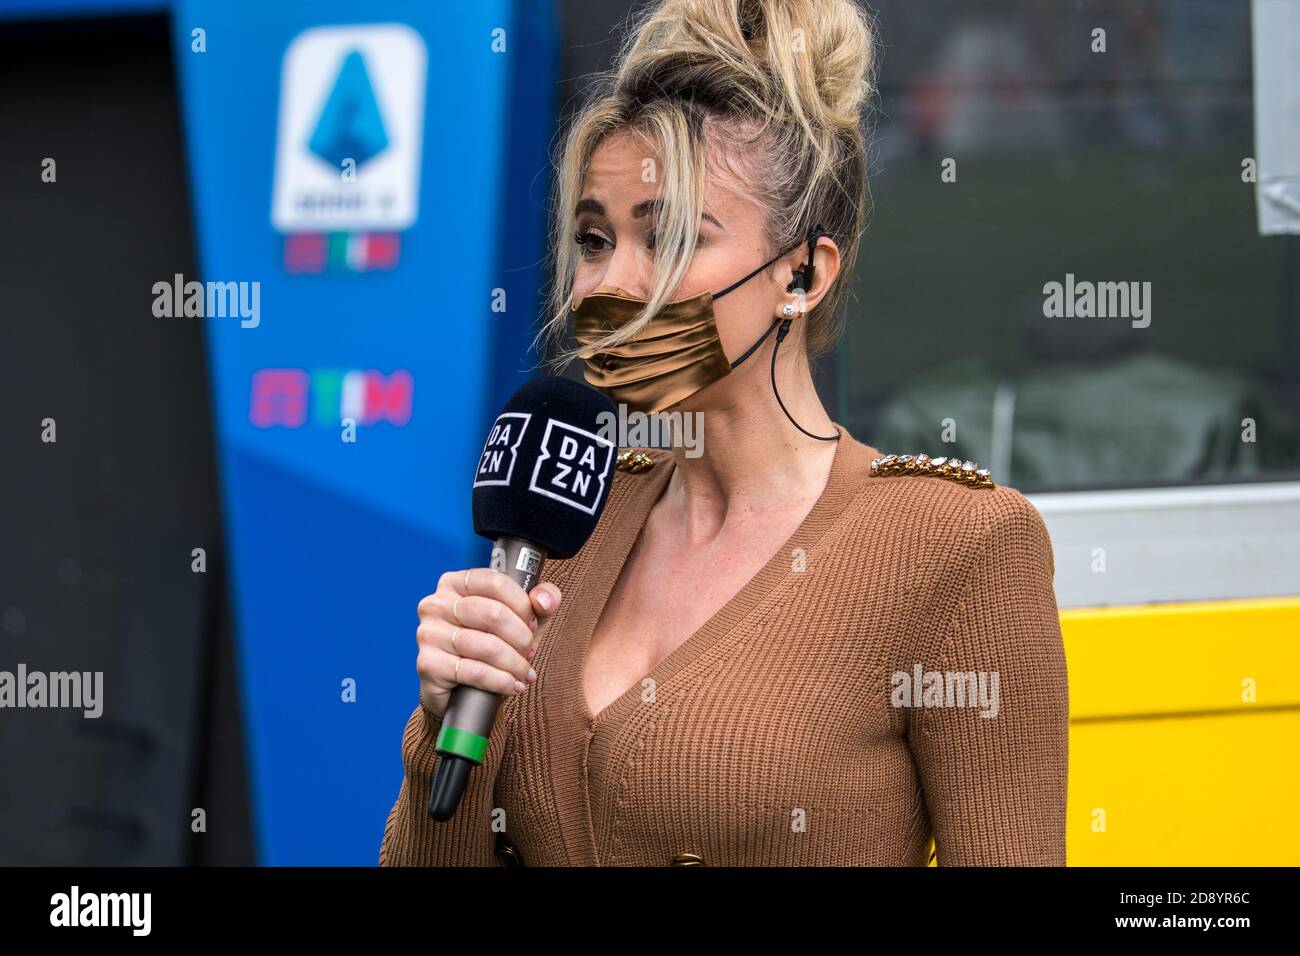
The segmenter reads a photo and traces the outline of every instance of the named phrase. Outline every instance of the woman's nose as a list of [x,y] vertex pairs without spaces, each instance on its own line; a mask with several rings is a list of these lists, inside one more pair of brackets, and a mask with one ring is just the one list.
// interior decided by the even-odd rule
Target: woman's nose
[[643,298],[647,295],[646,280],[647,263],[639,259],[636,249],[627,250],[628,243],[621,248],[616,248],[598,287],[595,291],[610,292],[632,298]]

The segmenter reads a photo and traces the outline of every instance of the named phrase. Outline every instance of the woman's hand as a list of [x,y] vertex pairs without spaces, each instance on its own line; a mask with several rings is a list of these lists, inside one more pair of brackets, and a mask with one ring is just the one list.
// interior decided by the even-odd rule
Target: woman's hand
[[421,703],[427,711],[441,719],[453,689],[459,682],[501,695],[522,694],[537,677],[530,663],[537,653],[535,634],[559,605],[561,593],[553,583],[543,582],[527,593],[505,573],[488,568],[444,572],[434,593],[424,597],[419,604],[417,672],[421,682]]

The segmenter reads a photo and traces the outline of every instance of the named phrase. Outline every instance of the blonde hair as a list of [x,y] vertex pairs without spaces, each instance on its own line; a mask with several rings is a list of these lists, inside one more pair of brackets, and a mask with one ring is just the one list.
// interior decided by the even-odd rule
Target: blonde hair
[[633,338],[678,288],[693,255],[703,206],[703,186],[713,159],[742,158],[743,171],[727,166],[762,210],[770,257],[806,239],[813,226],[820,223],[840,250],[841,268],[827,294],[807,316],[806,345],[810,356],[833,347],[842,327],[836,308],[852,275],[867,210],[865,114],[874,95],[875,35],[873,18],[854,0],[665,0],[637,14],[612,68],[598,75],[588,99],[561,138],[553,199],[552,278],[547,295],[549,316],[538,336],[556,342],[558,367],[586,350],[562,348],[577,261],[575,208],[591,157],[606,135],[628,130],[659,153],[660,209],[655,219],[654,280],[645,310],[590,348],[602,348]]

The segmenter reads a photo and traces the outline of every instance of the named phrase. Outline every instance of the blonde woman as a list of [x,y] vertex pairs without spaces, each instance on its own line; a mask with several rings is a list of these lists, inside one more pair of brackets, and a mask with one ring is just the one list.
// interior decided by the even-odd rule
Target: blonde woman
[[[934,850],[939,865],[1064,865],[1067,763],[1067,688],[1048,534],[1032,505],[972,463],[881,454],[831,420],[815,391],[808,358],[836,343],[838,307],[858,252],[866,199],[864,117],[872,92],[874,38],[871,18],[851,0],[665,0],[641,14],[612,69],[568,129],[557,160],[554,309],[547,332],[575,331],[587,379],[631,411],[699,413],[705,426],[702,456],[654,448],[623,457],[598,529],[578,556],[545,565],[544,582],[529,594],[490,568],[449,570],[418,608],[420,700],[402,739],[406,777],[386,825],[379,861],[386,865],[926,865]],[[505,695],[483,764],[474,770],[454,819],[436,824],[425,812],[441,716],[457,682]]]

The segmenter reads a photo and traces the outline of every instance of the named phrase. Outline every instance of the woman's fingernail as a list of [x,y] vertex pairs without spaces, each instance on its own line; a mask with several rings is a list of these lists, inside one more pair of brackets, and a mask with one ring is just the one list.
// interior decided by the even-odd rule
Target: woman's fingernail
[[528,682],[532,682],[536,680],[537,676],[535,669],[530,668],[527,673]]
[[516,693],[523,693],[527,689],[527,685],[520,681],[516,681],[514,686]]
[[549,591],[544,590],[539,592],[538,597],[538,602],[544,611],[550,611],[553,606],[553,599]]

